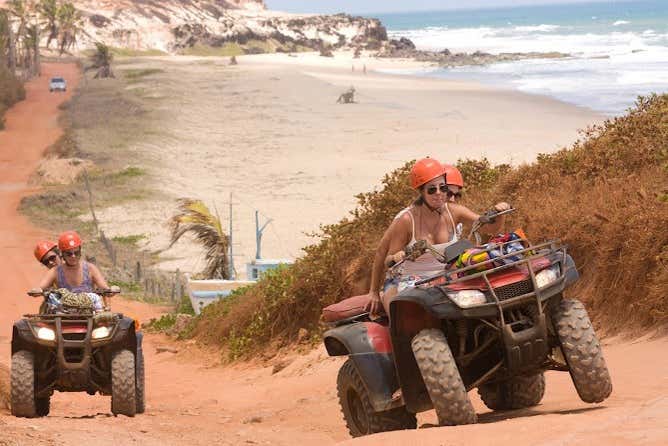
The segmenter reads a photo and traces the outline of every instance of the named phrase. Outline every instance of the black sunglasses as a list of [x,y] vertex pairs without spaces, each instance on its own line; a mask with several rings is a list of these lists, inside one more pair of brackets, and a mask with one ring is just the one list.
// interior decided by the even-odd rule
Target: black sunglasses
[[81,254],[81,250],[74,250],[72,251],[62,251],[63,258],[64,257],[79,257]]
[[438,186],[433,185],[426,188],[426,191],[428,195],[432,195],[439,191],[442,193],[447,193],[449,190],[447,184],[442,184]]
[[46,266],[48,266],[52,263],[55,263],[58,255],[54,254],[50,256],[43,259],[41,263]]
[[448,189],[447,194],[448,198],[453,197],[458,198],[458,199],[462,197],[462,193],[460,192],[454,192]]

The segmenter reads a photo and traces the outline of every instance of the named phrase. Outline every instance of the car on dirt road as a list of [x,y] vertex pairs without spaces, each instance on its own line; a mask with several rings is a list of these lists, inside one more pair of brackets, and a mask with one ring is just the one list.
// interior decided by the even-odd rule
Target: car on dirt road
[[[417,242],[412,249],[419,254],[430,251],[444,263],[444,273],[416,282],[416,287],[404,290],[391,301],[389,319],[372,320],[365,310],[369,297],[364,295],[347,299],[323,309],[323,319],[334,327],[324,333],[324,343],[330,356],[349,356],[339,371],[337,382],[338,397],[347,427],[353,437],[385,431],[416,428],[416,413],[434,408],[440,425],[475,424],[477,417],[468,395],[469,391],[476,388],[486,406],[494,411],[532,407],[540,403],[545,391],[544,370],[568,371],[581,400],[588,403],[602,402],[612,391],[611,379],[598,340],[583,304],[575,299],[562,297],[564,290],[578,279],[577,271],[565,247],[555,240],[532,246],[523,236],[510,241],[480,245],[479,236],[475,246],[467,240],[461,240],[440,253],[425,241]],[[464,253],[489,254],[488,260],[462,267],[458,261]],[[474,224],[473,235],[484,221],[496,217],[490,212]]]
[[[46,290],[36,289],[29,292],[30,296],[42,296],[44,300],[39,313],[26,315],[13,326],[11,349],[12,354],[10,379],[11,395],[11,413],[18,417],[40,417],[48,415],[50,408],[50,399],[54,392],[86,392],[91,395],[98,393],[111,396],[111,413],[132,416],[145,411],[144,378],[144,360],[142,346],[142,335],[137,321],[120,313],[94,310],[94,304],[87,293],[75,294],[59,290]],[[96,295],[107,295],[119,293],[118,286],[107,290],[95,290]]]
[[61,91],[65,92],[67,89],[67,84],[64,78],[60,77],[53,77],[50,79],[49,86],[49,91],[52,92],[57,91]]

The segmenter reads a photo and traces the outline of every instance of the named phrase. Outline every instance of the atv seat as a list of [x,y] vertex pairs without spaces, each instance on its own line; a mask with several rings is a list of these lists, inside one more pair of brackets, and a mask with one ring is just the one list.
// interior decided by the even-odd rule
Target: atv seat
[[353,296],[326,307],[322,311],[322,317],[323,321],[332,323],[364,314],[368,311],[364,310],[370,301],[369,295],[363,295]]

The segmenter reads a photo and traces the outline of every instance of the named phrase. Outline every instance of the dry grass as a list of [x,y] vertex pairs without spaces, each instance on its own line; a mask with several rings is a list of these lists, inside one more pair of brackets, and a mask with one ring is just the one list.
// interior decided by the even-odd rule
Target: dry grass
[[15,78],[7,68],[0,65],[0,130],[4,129],[4,114],[8,108],[17,102],[25,98],[25,90],[21,82]]
[[[491,167],[487,161],[460,161],[459,165],[467,179],[466,204],[475,209],[483,209],[500,199],[510,201],[519,211],[508,224],[509,228],[521,226],[534,241],[558,237],[567,243],[581,273],[581,279],[570,292],[585,301],[597,326],[609,334],[645,330],[668,323],[668,301],[664,298],[668,287],[668,136],[668,95],[639,99],[638,106],[625,116],[607,121],[601,126],[587,129],[576,144],[552,155],[540,155],[535,163],[514,168],[507,166]],[[305,248],[306,255],[292,267],[271,275],[232,301],[212,305],[200,318],[194,333],[200,340],[225,345],[235,357],[245,355],[272,342],[289,342],[295,339],[300,328],[307,328],[315,337],[319,332],[319,317],[322,307],[348,296],[367,291],[373,252],[382,234],[394,215],[410,201],[412,193],[406,184],[410,163],[385,177],[381,190],[359,195],[357,208],[348,219],[321,228],[321,243]]]

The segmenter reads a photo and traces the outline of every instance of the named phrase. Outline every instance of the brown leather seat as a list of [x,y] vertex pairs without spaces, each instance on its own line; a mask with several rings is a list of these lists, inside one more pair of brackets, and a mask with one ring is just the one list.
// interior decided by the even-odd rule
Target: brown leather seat
[[350,297],[327,307],[322,310],[322,319],[326,322],[336,322],[345,319],[360,315],[366,313],[365,308],[370,300],[369,296],[367,294],[363,295],[359,295]]

